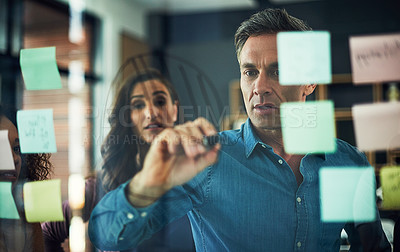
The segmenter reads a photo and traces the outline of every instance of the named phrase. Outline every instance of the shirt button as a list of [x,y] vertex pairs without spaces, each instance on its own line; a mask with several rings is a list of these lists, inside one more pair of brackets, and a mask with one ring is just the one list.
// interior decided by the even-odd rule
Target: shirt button
[[299,241],[300,242],[296,242],[298,243],[296,244],[299,249],[302,245],[303,244]]
[[120,237],[119,240],[122,240],[120,241],[124,240],[124,237]]
[[147,212],[142,212],[141,214],[141,218],[142,216],[143,218],[147,216]]
[[133,219],[134,215],[132,213],[128,213],[127,216],[128,219]]
[[278,162],[279,164],[283,164],[283,160],[281,159],[279,159]]
[[301,198],[299,197],[297,197],[297,202],[300,203],[301,203]]

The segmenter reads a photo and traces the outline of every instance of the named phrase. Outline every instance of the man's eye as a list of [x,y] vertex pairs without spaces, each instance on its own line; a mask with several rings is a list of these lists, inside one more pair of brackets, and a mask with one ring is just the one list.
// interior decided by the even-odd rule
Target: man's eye
[[253,70],[246,70],[244,73],[246,76],[251,77],[257,76],[258,72],[259,71]]
[[271,69],[268,73],[268,75],[271,77],[269,78],[277,79],[279,76],[279,72],[278,68],[274,69]]

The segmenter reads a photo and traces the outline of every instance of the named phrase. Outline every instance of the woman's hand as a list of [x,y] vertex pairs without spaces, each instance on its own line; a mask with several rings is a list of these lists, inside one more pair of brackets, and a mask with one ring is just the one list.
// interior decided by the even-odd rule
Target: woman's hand
[[209,150],[202,144],[204,136],[209,136],[217,133],[215,129],[210,122],[203,118],[199,118],[193,122],[189,122],[163,131],[154,139],[144,161],[143,169],[131,180],[126,193],[131,204],[138,207],[143,207],[149,205],[155,201],[174,186],[183,184],[194,177],[203,170],[217,161],[218,153],[220,146],[218,143]]

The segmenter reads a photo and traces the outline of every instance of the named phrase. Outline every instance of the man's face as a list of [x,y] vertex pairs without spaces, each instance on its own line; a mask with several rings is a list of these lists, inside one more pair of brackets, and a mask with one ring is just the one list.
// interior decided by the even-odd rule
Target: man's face
[[289,86],[281,86],[279,83],[279,77],[277,55],[276,34],[266,34],[262,35],[249,37],[243,47],[239,57],[239,61],[241,74],[241,78],[240,85],[246,109],[252,123],[255,127],[263,129],[280,129],[280,113],[279,109],[281,104],[285,102],[300,101],[305,101],[306,96],[314,91],[315,85]]

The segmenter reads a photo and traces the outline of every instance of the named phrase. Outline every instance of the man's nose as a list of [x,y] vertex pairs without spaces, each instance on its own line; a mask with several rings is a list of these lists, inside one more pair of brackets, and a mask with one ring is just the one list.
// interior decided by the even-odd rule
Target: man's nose
[[258,77],[255,81],[254,85],[254,89],[253,91],[255,95],[259,95],[268,94],[272,92],[272,80],[269,78],[268,78],[267,74],[263,73],[260,73]]

